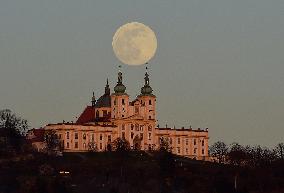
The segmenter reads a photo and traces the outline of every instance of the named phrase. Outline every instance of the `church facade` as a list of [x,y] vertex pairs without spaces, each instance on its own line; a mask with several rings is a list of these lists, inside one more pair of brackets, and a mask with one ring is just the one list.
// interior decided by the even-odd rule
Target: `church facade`
[[181,129],[171,128],[161,128],[157,126],[156,113],[156,103],[157,99],[150,85],[148,72],[145,73],[145,81],[144,85],[141,89],[141,93],[137,96],[135,100],[131,101],[122,80],[122,73],[119,71],[117,84],[114,88],[114,93],[111,94],[109,85],[107,80],[104,93],[97,101],[93,93],[91,106],[87,106],[76,122],[77,123],[65,123],[49,124],[43,128],[46,130],[55,130],[58,137],[62,142],[63,151],[68,152],[86,152],[90,150],[90,144],[96,144],[98,152],[107,150],[114,140],[118,138],[124,138],[129,142],[132,149],[149,151],[158,149],[162,141],[166,141],[174,154],[202,160],[208,160],[208,129],[202,129],[182,128]]

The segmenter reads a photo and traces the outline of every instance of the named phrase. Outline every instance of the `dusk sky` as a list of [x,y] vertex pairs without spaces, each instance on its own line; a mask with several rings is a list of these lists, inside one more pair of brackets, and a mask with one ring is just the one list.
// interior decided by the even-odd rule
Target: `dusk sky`
[[[143,23],[151,27],[156,34],[158,42],[158,48],[155,56],[150,62],[150,83],[157,98],[158,122],[161,127],[167,126],[202,128],[209,128],[210,144],[218,140],[228,143],[237,142],[244,144],[258,144],[271,147],[284,140],[284,0],[128,0],[0,0],[0,109],[8,108],[29,121],[31,128],[44,126],[44,124],[65,121],[75,121],[86,106],[90,104],[91,97],[93,90],[97,98],[103,94],[105,83],[108,76],[112,90],[116,83],[119,61],[115,56],[112,49],[112,37],[119,26],[134,21]],[[122,70],[127,93],[134,99],[144,82],[145,66],[136,67],[123,65]]]

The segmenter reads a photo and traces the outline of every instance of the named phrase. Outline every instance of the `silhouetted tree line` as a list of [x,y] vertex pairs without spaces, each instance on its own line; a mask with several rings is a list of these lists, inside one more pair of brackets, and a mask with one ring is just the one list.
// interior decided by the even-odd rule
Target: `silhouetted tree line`
[[25,142],[25,133],[28,129],[28,125],[27,120],[23,119],[12,112],[12,111],[8,109],[3,109],[5,110],[0,110],[0,155],[9,154],[13,154],[18,153],[27,149],[28,148],[26,143]]
[[255,167],[268,165],[274,162],[284,160],[284,143],[280,143],[275,146],[274,148],[270,149],[266,147],[263,147],[259,145],[252,146],[246,145],[248,146],[243,146],[237,143],[233,143],[229,145],[228,145],[221,141],[218,141],[213,144],[209,149],[210,155],[214,157],[217,162],[221,163],[232,164],[238,166],[244,166]]

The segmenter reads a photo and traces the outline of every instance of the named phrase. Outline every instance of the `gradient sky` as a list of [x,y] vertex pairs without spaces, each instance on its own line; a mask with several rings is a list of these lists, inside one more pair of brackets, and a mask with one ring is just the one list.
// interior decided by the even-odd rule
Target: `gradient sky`
[[[8,108],[27,119],[32,127],[39,127],[49,123],[75,120],[90,101],[92,90],[98,98],[103,93],[106,78],[109,77],[112,89],[117,79],[117,66],[119,62],[115,57],[111,47],[112,37],[118,27],[128,22],[135,21],[143,23],[151,27],[156,33],[158,41],[158,49],[154,58],[150,62],[150,82],[157,97],[158,118],[160,126],[177,126],[209,128],[210,143],[220,140],[230,143],[236,141],[243,144],[259,144],[271,147],[284,139],[284,0],[129,0],[0,0],[0,109]],[[134,67],[123,65],[124,82],[132,99],[139,93],[144,80],[144,66]]]

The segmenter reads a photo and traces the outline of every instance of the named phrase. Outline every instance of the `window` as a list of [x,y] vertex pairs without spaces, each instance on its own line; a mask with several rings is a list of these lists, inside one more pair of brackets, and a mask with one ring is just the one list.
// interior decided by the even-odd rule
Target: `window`
[[180,138],[177,138],[177,143],[180,144]]
[[124,115],[121,116],[124,117]]
[[149,101],[149,105],[152,105],[152,101],[150,99]]
[[202,155],[204,155],[204,149],[202,149]]
[[99,116],[99,111],[97,109],[96,114],[97,119]]
[[122,124],[122,130],[125,130],[125,124]]
[[108,142],[111,142],[111,135],[108,135]]
[[140,133],[140,138],[142,141],[143,137],[143,133]]
[[139,124],[135,124],[135,130],[138,131],[139,131]]
[[143,131],[143,125],[140,125],[140,131]]
[[122,99],[122,105],[125,105],[125,101],[126,100]]
[[100,135],[100,139],[101,141],[103,137],[101,133]]
[[149,120],[150,119],[153,117],[149,116]]
[[153,134],[149,133],[148,134],[148,139],[151,140],[151,135]]
[[75,133],[75,139],[78,139],[78,133]]
[[125,132],[122,132],[122,138],[125,139]]
[[138,114],[139,112],[139,107],[137,106],[135,106],[135,114]]
[[69,148],[69,142],[67,142],[66,147]]
[[69,132],[67,132],[67,139],[69,139]]
[[188,154],[188,148],[186,148],[186,154]]
[[202,146],[204,146],[204,140],[202,140]]
[[186,145],[188,145],[188,139],[186,139]]
[[194,145],[196,145],[196,139],[194,139]]
[[107,110],[103,110],[103,117],[107,117]]
[[116,98],[114,101],[114,105],[116,105]]
[[177,147],[177,153],[180,153],[180,147]]
[[197,148],[194,148],[194,154],[196,154],[197,150]]
[[102,150],[102,143],[100,143],[100,150]]
[[59,139],[63,138],[62,137],[62,134],[59,134]]
[[133,139],[134,135],[133,131],[132,133],[131,131],[131,139]]
[[86,140],[86,134],[84,132],[83,137],[83,139]]
[[133,130],[134,126],[135,125],[131,124],[131,130]]
[[169,138],[169,143],[172,144],[172,138]]
[[152,131],[152,126],[148,126],[148,131]]
[[78,146],[78,142],[75,142],[75,147],[77,150]]
[[83,148],[86,149],[86,143],[83,143]]
[[94,141],[94,132],[91,137],[91,140]]

